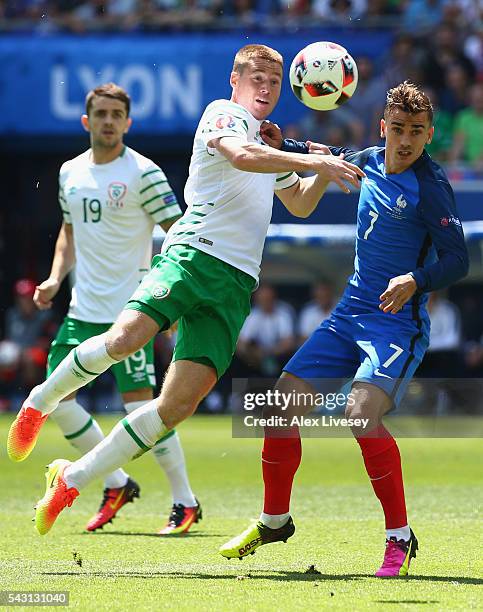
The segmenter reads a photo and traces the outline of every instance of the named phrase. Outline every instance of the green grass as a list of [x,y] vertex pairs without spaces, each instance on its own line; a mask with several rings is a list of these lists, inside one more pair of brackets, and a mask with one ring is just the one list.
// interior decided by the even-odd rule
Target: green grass
[[[466,610],[481,607],[481,520],[478,515],[482,497],[481,479],[482,447],[480,439],[404,439],[400,441],[411,522],[421,546],[408,579],[385,581],[372,577],[383,557],[384,537],[382,513],[365,474],[357,445],[352,439],[305,440],[303,462],[297,476],[292,511],[298,531],[288,543],[266,546],[242,562],[224,560],[216,551],[222,543],[242,530],[260,511],[262,489],[259,461],[260,440],[232,439],[230,419],[221,417],[194,417],[180,427],[193,486],[202,503],[206,518],[186,536],[173,539],[153,537],[165,520],[171,502],[165,478],[151,457],[145,456],[129,465],[129,473],[142,484],[142,498],[123,509],[113,525],[96,534],[83,533],[83,527],[100,501],[102,483],[93,483],[63,515],[48,536],[38,537],[31,522],[34,502],[44,494],[44,467],[52,458],[77,456],[52,423],[47,422],[36,450],[26,462],[14,465],[6,458],[5,439],[11,417],[0,418],[1,467],[0,520],[0,590],[70,590],[70,607],[82,610],[276,610],[281,611],[326,609],[370,610]],[[107,432],[115,420],[103,418],[100,423]],[[82,556],[82,568],[73,561],[73,550]],[[304,573],[313,564],[321,574]]]

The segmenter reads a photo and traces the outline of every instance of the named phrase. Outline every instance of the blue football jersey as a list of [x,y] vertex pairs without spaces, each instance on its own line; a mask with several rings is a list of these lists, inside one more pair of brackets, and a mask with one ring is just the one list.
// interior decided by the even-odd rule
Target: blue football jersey
[[[452,189],[442,168],[426,152],[409,168],[400,174],[386,174],[383,147],[372,147],[358,152],[345,148],[329,147],[334,156],[344,152],[344,159],[363,169],[367,177],[362,180],[357,213],[357,230],[354,272],[349,279],[342,301],[356,308],[369,309],[378,309],[381,295],[386,289],[391,278],[411,272],[416,280],[418,290],[413,299],[406,304],[398,316],[417,318],[422,314],[421,309],[427,300],[425,293],[445,287],[464,277],[468,270],[468,255]],[[290,151],[309,152],[304,142],[284,141],[284,149]]]

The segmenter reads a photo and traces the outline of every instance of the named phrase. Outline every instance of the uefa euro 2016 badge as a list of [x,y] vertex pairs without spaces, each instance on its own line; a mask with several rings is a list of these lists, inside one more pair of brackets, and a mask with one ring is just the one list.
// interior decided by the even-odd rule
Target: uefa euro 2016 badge
[[217,129],[234,128],[235,126],[235,121],[233,117],[229,115],[220,115],[217,119],[215,124]]
[[152,293],[153,298],[158,299],[162,299],[166,298],[169,294],[170,293],[170,289],[166,287],[159,285],[158,285],[153,288]]

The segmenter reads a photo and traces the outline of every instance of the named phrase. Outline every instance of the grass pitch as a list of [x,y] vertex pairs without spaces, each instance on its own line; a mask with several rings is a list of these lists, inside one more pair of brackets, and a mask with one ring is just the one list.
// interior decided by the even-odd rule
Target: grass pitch
[[[166,519],[171,503],[166,479],[152,458],[146,455],[128,466],[128,471],[141,485],[141,499],[125,507],[113,524],[96,534],[83,533],[83,527],[100,503],[102,483],[93,483],[62,516],[48,536],[38,537],[30,520],[35,502],[44,494],[44,465],[57,457],[74,458],[77,454],[60,435],[54,423],[47,422],[36,449],[27,461],[15,465],[7,459],[5,448],[6,433],[13,415],[0,418],[0,453],[1,475],[0,502],[0,590],[70,591],[70,607],[81,610],[243,610],[284,611],[326,609],[353,610],[434,610],[476,609],[482,607],[481,520],[478,515],[482,497],[482,447],[480,439],[400,439],[411,524],[421,545],[408,579],[382,580],[372,577],[382,560],[384,544],[383,515],[365,474],[357,443],[350,439],[304,440],[304,458],[297,476],[292,511],[297,530],[290,542],[265,546],[243,562],[223,559],[216,550],[222,543],[246,527],[250,518],[256,518],[261,507],[260,440],[231,439],[231,421],[225,417],[194,417],[179,427],[194,489],[202,504],[205,518],[186,536],[168,539],[154,536]],[[116,419],[101,418],[101,427],[108,432]],[[311,565],[320,573],[306,572]]]

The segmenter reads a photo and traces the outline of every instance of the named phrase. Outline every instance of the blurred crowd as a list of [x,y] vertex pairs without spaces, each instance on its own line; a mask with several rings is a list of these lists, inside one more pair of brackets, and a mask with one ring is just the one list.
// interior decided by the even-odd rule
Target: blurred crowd
[[0,25],[8,29],[38,29],[45,32],[67,31],[81,33],[94,30],[131,31],[236,27],[248,28],[281,27],[286,25],[296,31],[298,27],[327,25],[362,26],[379,26],[395,31],[392,47],[377,58],[359,56],[355,58],[360,72],[356,96],[336,112],[326,113],[308,111],[300,123],[284,126],[285,136],[359,148],[380,143],[379,123],[387,89],[406,79],[422,86],[432,99],[435,107],[435,137],[428,149],[431,155],[449,167],[450,179],[481,178],[483,173],[483,0],[293,0],[64,0],[0,0]]
[[5,20],[30,21],[32,25],[47,25],[41,21],[49,21],[51,27],[76,31],[110,27],[126,30],[140,29],[187,28],[236,26],[252,27],[288,26],[292,28],[325,24],[346,25],[351,22],[364,25],[395,25],[413,33],[423,34],[428,32],[442,21],[451,21],[461,27],[470,27],[481,19],[481,0],[155,0],[0,0],[0,14]]
[[53,313],[49,311],[39,311],[33,301],[36,284],[30,279],[19,279],[15,284],[13,290],[13,305],[5,311],[4,333],[0,341],[0,411],[8,409],[11,400],[16,396],[44,379],[49,346],[57,327],[53,319]]
[[429,40],[412,33],[401,33],[395,39],[389,52],[380,64],[368,57],[355,57],[360,76],[356,95],[336,112],[328,113],[311,111],[298,124],[285,126],[285,135],[293,138],[310,140],[358,149],[380,143],[379,125],[382,115],[386,91],[391,87],[407,79],[421,86],[431,99],[435,108],[435,133],[433,141],[427,148],[428,152],[447,167],[450,179],[477,178],[483,176],[483,26],[478,32],[465,37],[460,30],[450,23],[444,23],[435,27]]
[[[311,300],[294,306],[299,291],[288,291],[288,301],[280,299],[278,288],[268,283],[262,283],[254,294],[252,310],[242,329],[232,365],[201,408],[212,413],[229,410],[233,378],[276,379],[284,365],[297,349],[330,314],[339,299],[333,284],[325,279],[319,279],[310,288]],[[456,410],[469,414],[481,405],[481,384],[483,377],[483,321],[480,314],[483,303],[483,297],[473,290],[462,294],[453,302],[442,292],[431,293],[428,305],[431,322],[430,346],[417,374],[421,379],[437,379],[433,386],[424,382],[424,393],[419,402],[427,406],[443,406],[446,413]],[[48,349],[61,317],[57,311],[38,311],[32,300],[36,285],[31,279],[19,279],[13,288],[14,300],[6,314],[4,331],[0,344],[0,411],[17,409],[31,388],[44,380]],[[91,410],[96,411],[107,405],[112,409],[122,409],[114,389],[113,380],[107,372],[93,390],[84,391]],[[176,337],[175,333],[158,334],[155,343],[155,362],[159,382],[170,361]]]

